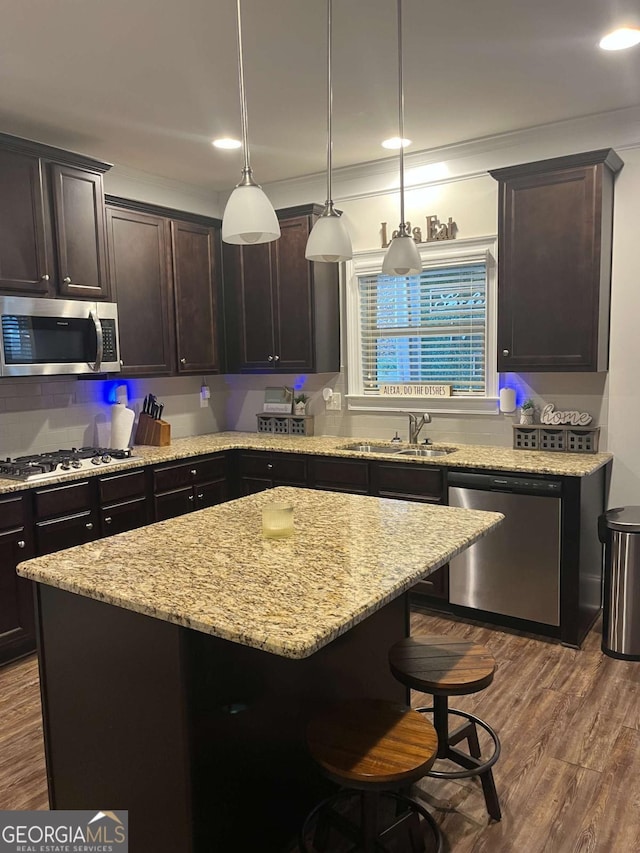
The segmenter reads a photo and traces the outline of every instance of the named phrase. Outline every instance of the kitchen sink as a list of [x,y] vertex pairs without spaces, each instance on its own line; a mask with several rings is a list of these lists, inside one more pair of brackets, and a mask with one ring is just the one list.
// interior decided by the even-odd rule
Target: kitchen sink
[[359,443],[357,444],[346,446],[339,449],[344,450],[353,451],[363,453],[394,454],[400,453],[400,448],[396,448],[388,445],[380,445]]
[[398,455],[416,457],[438,457],[446,455],[452,452],[451,450],[427,448],[410,448],[399,451]]

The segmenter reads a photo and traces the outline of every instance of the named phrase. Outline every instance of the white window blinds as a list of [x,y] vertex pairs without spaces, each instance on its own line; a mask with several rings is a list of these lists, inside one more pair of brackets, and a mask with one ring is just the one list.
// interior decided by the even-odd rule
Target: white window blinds
[[376,395],[382,383],[451,383],[453,393],[485,395],[485,357],[487,330],[486,301],[487,262],[473,262],[444,264],[424,269],[420,275],[409,277],[392,277],[374,274],[359,276],[362,372],[364,393]]

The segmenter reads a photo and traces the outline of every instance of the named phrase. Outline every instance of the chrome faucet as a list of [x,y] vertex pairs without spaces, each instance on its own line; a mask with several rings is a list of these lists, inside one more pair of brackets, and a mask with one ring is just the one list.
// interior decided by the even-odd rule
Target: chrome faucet
[[419,416],[415,414],[408,414],[409,420],[409,443],[413,445],[417,444],[419,433],[426,424],[431,422],[431,418],[429,414],[425,413]]

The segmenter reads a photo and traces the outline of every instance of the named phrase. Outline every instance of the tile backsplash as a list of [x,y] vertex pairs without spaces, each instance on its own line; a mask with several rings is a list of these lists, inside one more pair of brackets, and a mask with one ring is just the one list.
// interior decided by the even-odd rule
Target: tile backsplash
[[176,438],[219,431],[225,428],[225,403],[227,392],[220,377],[206,377],[212,394],[205,409],[200,407],[201,376],[139,379],[87,380],[67,376],[17,379],[3,379],[0,383],[0,455],[12,456],[67,447],[89,445],[108,445],[110,441],[110,407],[116,386],[127,385],[129,407],[138,413],[145,395],[152,392],[165,404],[164,417],[172,425],[172,437]]
[[[341,411],[326,411],[322,390],[326,386],[345,394],[344,373],[309,375],[230,375],[205,377],[212,394],[205,408],[200,407],[201,376],[155,378],[128,380],[94,380],[63,377],[12,380],[4,378],[0,383],[0,456],[12,456],[73,446],[108,445],[110,441],[110,402],[118,385],[127,385],[129,405],[138,414],[145,394],[154,393],[165,405],[164,418],[171,423],[173,438],[226,430],[256,431],[256,414],[261,411],[266,387],[288,385],[303,389],[310,398],[308,409],[315,417],[315,434],[391,439],[396,431],[406,441],[408,419],[405,413],[365,413],[348,411],[344,397]],[[575,409],[589,412],[601,428],[600,449],[607,448],[608,390],[606,374],[512,374],[502,377],[503,383],[516,387],[519,404],[527,397],[533,397],[539,412],[546,403],[553,402],[557,409]],[[493,416],[436,414],[421,436],[442,442],[511,446],[512,426],[516,416],[497,414]]]

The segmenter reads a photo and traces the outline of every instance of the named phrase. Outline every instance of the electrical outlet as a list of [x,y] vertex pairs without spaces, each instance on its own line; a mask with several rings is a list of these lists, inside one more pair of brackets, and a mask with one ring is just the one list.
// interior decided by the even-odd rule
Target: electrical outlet
[[206,397],[201,391],[200,398],[200,407],[202,408],[206,408],[209,406],[209,402],[208,397]]
[[326,411],[341,411],[341,392],[334,392],[330,399],[326,403]]

